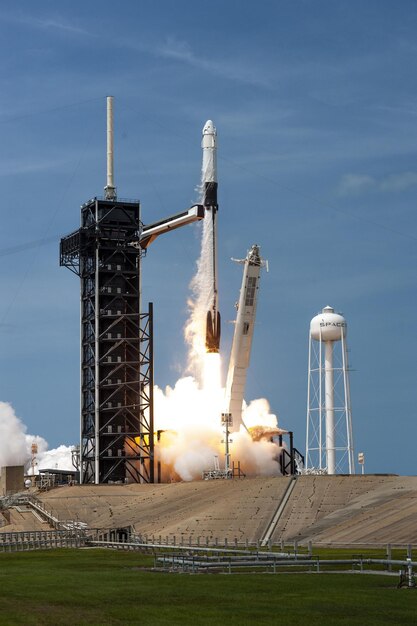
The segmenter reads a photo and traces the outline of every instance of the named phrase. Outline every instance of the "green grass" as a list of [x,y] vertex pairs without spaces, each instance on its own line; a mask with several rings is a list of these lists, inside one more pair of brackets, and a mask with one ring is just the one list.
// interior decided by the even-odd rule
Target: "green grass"
[[417,590],[396,590],[397,578],[380,575],[322,574],[243,574],[198,575],[155,573],[140,569],[152,565],[152,559],[147,555],[99,550],[63,550],[0,554],[0,624],[14,625],[105,624],[137,624],[153,626],[177,624],[198,626],[226,624],[232,626],[281,624],[287,626],[306,624],[314,626],[408,624],[417,624]]

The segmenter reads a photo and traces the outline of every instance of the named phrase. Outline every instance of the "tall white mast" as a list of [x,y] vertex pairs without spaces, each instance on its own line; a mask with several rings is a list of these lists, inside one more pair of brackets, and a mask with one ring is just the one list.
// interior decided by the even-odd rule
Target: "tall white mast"
[[114,184],[114,162],[113,139],[113,97],[108,95],[107,100],[107,186],[104,188],[106,200],[116,200],[116,188]]
[[261,259],[259,245],[253,245],[247,254],[246,258],[241,260],[232,259],[244,265],[243,277],[239,300],[237,307],[237,315],[227,378],[225,400],[226,411],[232,415],[233,425],[233,431],[238,431],[242,422],[242,408],[246,383],[247,371],[250,361],[250,357],[256,314],[257,301],[261,268],[266,265],[266,261]]

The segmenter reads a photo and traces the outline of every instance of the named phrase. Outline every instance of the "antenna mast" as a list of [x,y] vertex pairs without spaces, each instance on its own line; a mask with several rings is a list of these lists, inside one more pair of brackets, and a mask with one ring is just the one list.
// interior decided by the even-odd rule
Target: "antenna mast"
[[116,192],[116,188],[114,185],[114,169],[113,146],[113,97],[108,95],[107,100],[107,186],[104,188],[106,200],[116,200],[117,196]]

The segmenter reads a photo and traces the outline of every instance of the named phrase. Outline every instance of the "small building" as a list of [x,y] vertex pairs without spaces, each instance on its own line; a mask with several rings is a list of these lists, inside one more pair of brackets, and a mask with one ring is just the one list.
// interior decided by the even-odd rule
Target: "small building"
[[7,496],[24,490],[24,468],[23,464],[18,466],[5,466],[1,468],[0,472],[0,496]]
[[79,471],[75,470],[49,469],[39,470],[39,474],[36,478],[36,485],[41,489],[46,489],[59,486],[75,484],[79,483]]

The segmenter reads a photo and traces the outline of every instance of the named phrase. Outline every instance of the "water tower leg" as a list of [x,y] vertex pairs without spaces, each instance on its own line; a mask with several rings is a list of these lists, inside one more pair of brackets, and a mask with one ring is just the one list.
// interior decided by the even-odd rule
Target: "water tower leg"
[[334,416],[334,381],[333,358],[333,341],[325,341],[325,399],[326,421],[326,448],[327,470],[328,474],[331,475],[335,474],[335,439]]

